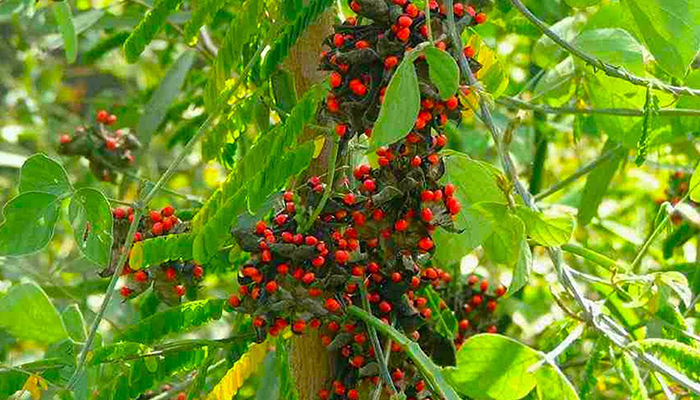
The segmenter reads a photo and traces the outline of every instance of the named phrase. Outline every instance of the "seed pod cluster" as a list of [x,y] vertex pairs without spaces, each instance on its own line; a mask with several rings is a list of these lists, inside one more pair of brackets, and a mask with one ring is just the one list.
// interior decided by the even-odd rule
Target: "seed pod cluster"
[[470,275],[465,282],[459,282],[457,290],[447,288],[438,291],[453,311],[458,322],[458,334],[455,340],[455,345],[459,348],[466,339],[478,333],[498,333],[496,311],[499,299],[506,293],[506,288],[502,285],[492,286],[489,281],[476,275]]
[[[429,286],[439,290],[452,281],[450,274],[437,267],[431,259],[435,250],[432,235],[438,227],[454,231],[454,219],[461,209],[453,184],[440,182],[446,168],[439,152],[448,141],[443,132],[448,120],[459,122],[464,107],[456,94],[443,101],[429,79],[426,61],[419,58],[415,64],[419,76],[421,92],[421,109],[413,129],[404,139],[376,150],[378,167],[363,164],[355,166],[352,174],[329,183],[314,175],[293,190],[285,192],[269,217],[257,222],[254,227],[234,227],[232,233],[238,243],[250,256],[239,272],[239,291],[230,295],[229,307],[251,315],[260,340],[269,334],[275,336],[288,326],[298,335],[315,328],[334,360],[331,381],[318,394],[319,399],[358,399],[361,380],[378,383],[380,371],[367,327],[345,314],[344,309],[351,304],[363,308],[362,294],[366,292],[371,314],[419,342],[437,361],[454,362],[454,353],[445,357],[438,355],[452,346],[429,345],[440,337],[436,332],[433,311],[420,290]],[[388,84],[398,65],[409,51],[427,38],[426,18],[422,11],[408,0],[352,0],[349,6],[362,18],[350,17],[324,42],[328,47],[322,54],[320,68],[328,70],[331,89],[319,112],[319,119],[332,124],[341,142],[341,152],[349,149],[348,142],[364,134],[370,138]],[[388,351],[392,352],[388,366],[394,385],[413,399],[429,399],[432,393],[400,346],[394,345]],[[462,27],[483,22],[486,17],[467,4],[457,1],[454,11]],[[431,0],[433,31],[438,33],[445,16],[444,7]],[[299,223],[310,216],[316,217],[303,232]],[[449,41],[442,40],[435,45],[450,51]],[[482,293],[484,301],[487,305],[493,296]],[[326,190],[331,192],[326,202],[321,201]],[[463,318],[477,319],[471,313]]]
[[96,124],[87,126],[77,127],[74,131],[73,135],[63,134],[59,137],[59,146],[58,150],[60,154],[85,157],[89,160],[91,169],[97,178],[104,181],[113,181],[117,173],[132,166],[135,160],[135,152],[142,146],[136,136],[123,129],[117,129],[113,131],[109,128],[117,122],[117,117],[102,109],[96,116]]
[[[205,271],[203,266],[188,260],[173,260],[158,265],[136,270],[131,269],[128,258],[121,275],[125,277],[125,285],[120,288],[120,293],[124,299],[134,298],[151,287],[160,300],[169,305],[179,304],[183,296],[193,297],[196,293],[198,283],[203,279]],[[137,242],[146,239],[167,235],[174,235],[188,232],[188,224],[177,217],[175,209],[171,206],[166,206],[159,210],[153,210],[141,218],[133,240]],[[108,276],[113,274],[117,262],[123,250],[120,246],[125,240],[134,217],[133,209],[129,207],[117,207],[112,210],[114,225],[114,242],[112,266],[101,272],[101,276]]]

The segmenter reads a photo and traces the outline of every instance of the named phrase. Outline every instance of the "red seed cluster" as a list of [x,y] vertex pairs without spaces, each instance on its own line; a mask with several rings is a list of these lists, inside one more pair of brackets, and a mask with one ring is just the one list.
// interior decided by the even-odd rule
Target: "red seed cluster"
[[[203,279],[205,271],[202,266],[192,261],[171,261],[158,265],[133,271],[127,259],[122,274],[126,280],[125,284],[120,290],[121,295],[126,299],[134,297],[142,293],[152,286],[159,299],[169,305],[178,304],[183,297],[192,289],[196,289],[199,282]],[[146,239],[165,235],[186,233],[188,226],[177,217],[174,207],[168,205],[159,210],[152,210],[141,218],[133,240],[137,242]],[[133,209],[129,207],[117,207],[112,210],[114,222],[115,245],[123,243],[134,217]],[[113,273],[113,266],[101,274],[104,276]],[[120,251],[114,251],[115,257],[119,256]]]
[[[421,108],[412,130],[404,139],[376,150],[377,167],[361,164],[354,167],[352,175],[343,177],[336,182],[324,182],[322,177],[312,176],[293,191],[286,191],[270,216],[247,228],[235,227],[232,232],[242,249],[250,253],[250,258],[240,270],[238,292],[230,295],[229,306],[250,315],[261,340],[268,334],[275,336],[288,326],[297,335],[316,328],[322,341],[335,359],[332,380],[317,394],[320,399],[359,399],[358,385],[363,378],[377,383],[379,379],[375,353],[366,326],[346,315],[343,310],[350,305],[362,307],[361,292],[366,291],[372,314],[423,344],[436,338],[431,306],[421,290],[429,286],[439,290],[452,281],[450,274],[433,265],[431,259],[435,246],[432,236],[438,227],[454,231],[453,221],[462,206],[455,196],[456,186],[440,181],[446,171],[440,152],[448,142],[443,132],[449,120],[459,122],[464,107],[456,94],[443,101],[427,78],[427,63],[419,58],[416,63],[421,82]],[[324,42],[329,48],[322,53],[321,68],[329,71],[330,91],[321,109],[321,115],[334,124],[334,131],[341,139],[341,152],[348,148],[348,142],[362,135],[371,136],[388,83],[405,54],[427,38],[426,17],[420,9],[407,0],[354,0],[349,2],[351,9],[370,22],[358,25],[358,18],[350,17]],[[430,399],[431,392],[400,346],[393,345],[389,366],[394,384],[411,399]],[[461,27],[484,22],[486,17],[460,1],[454,11]],[[445,15],[444,7],[432,0],[433,30],[436,34]],[[311,215],[318,215],[304,232],[299,224]],[[315,213],[326,190],[331,192],[320,213]],[[450,51],[449,42],[441,41],[436,45]],[[491,298],[482,297],[483,307],[489,307]]]
[[499,299],[506,293],[506,289],[502,284],[494,287],[487,280],[475,275],[470,275],[466,282],[461,283],[458,289],[450,288],[450,290],[438,290],[455,315],[458,322],[458,335],[454,343],[459,348],[466,339],[478,333],[498,333],[496,312]]
[[97,124],[86,126],[77,127],[74,131],[73,135],[63,134],[59,136],[59,153],[69,155],[86,157],[90,162],[90,168],[97,177],[104,181],[112,181],[119,170],[131,167],[135,160],[134,153],[142,146],[136,136],[123,129],[117,129],[113,131],[108,128],[117,123],[117,117],[102,109],[96,116]]

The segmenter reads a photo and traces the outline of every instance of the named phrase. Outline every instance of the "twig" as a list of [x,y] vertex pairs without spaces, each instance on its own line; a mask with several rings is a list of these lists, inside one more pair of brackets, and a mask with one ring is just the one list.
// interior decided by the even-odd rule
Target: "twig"
[[576,57],[584,61],[595,69],[600,69],[609,76],[625,80],[635,85],[645,87],[650,87],[677,95],[700,96],[700,90],[682,86],[676,86],[665,84],[655,80],[651,80],[639,77],[625,70],[624,68],[612,65],[586,53],[566,41],[551,30],[547,26],[544,22],[540,20],[519,0],[511,0],[511,2],[523,16],[536,26],[540,31],[560,46]]
[[[582,114],[587,115],[591,114],[598,115],[608,115],[642,117],[644,116],[644,110],[638,109],[612,108],[588,108],[566,107],[554,107],[526,102],[513,97],[502,97],[496,100],[496,103],[504,106],[510,108],[530,110],[547,114],[563,115],[570,114]],[[696,109],[661,109],[654,115],[669,117],[692,116],[700,116],[700,110]]]
[[215,57],[217,57],[219,48],[215,45],[213,40],[210,35],[206,26],[202,26],[199,32],[200,38],[201,36],[203,46]]
[[[697,394],[700,394],[700,385],[654,356],[627,347],[633,340],[630,334],[613,319],[602,313],[599,306],[585,298],[573,280],[570,269],[564,264],[561,247],[551,247],[547,250],[557,272],[561,283],[582,308],[586,319],[595,328],[618,346],[627,349],[637,359],[645,363],[652,369],[663,373],[671,377]],[[490,130],[506,174],[513,182],[516,191],[520,196],[527,207],[534,211],[540,212],[532,196],[520,183],[512,160],[509,153],[503,151],[502,135],[494,125],[488,105],[483,96],[479,96],[479,101],[482,120]],[[483,90],[480,84],[475,78],[462,51],[462,42],[456,29],[453,11],[453,0],[446,0],[448,27],[458,59],[461,70],[468,78],[470,85],[474,87],[479,91]],[[525,8],[518,0],[510,0],[515,4]],[[642,86],[647,86],[647,82]]]
[[621,265],[616,261],[606,256],[584,247],[573,243],[566,243],[561,246],[562,250],[566,251],[584,258],[602,267],[611,272],[614,272],[620,270],[627,270],[628,268]]
[[569,334],[563,341],[552,350],[550,352],[546,353],[542,360],[530,366],[527,370],[529,373],[533,373],[546,363],[552,365],[556,365],[556,358],[564,352],[568,348],[583,334],[584,330],[585,324],[579,323]]
[[301,231],[306,232],[313,224],[319,216],[325,205],[333,190],[335,173],[335,166],[339,150],[339,141],[336,136],[333,140],[333,144],[331,150],[331,154],[328,161],[328,167],[329,173],[328,182],[321,199],[319,203]]
[[622,147],[619,143],[617,145],[608,151],[602,154],[597,158],[582,166],[571,175],[563,180],[551,186],[534,197],[537,202],[553,194],[576,181],[596,168],[600,164],[609,160],[614,157],[617,153],[621,151]]

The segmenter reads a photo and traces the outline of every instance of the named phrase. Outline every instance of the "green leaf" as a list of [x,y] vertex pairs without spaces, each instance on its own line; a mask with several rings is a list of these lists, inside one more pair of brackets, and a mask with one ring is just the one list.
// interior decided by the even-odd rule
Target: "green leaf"
[[129,261],[131,269],[139,269],[173,260],[193,260],[192,248],[195,236],[189,233],[183,234],[168,235],[147,239],[134,244],[130,253]]
[[601,2],[601,0],[565,0],[565,1],[570,7],[575,8],[583,8],[595,5]]
[[648,339],[630,344],[629,347],[634,348],[652,354],[668,365],[674,368],[696,382],[700,380],[700,350],[682,343],[664,339]]
[[597,384],[598,377],[602,375],[598,373],[602,359],[605,355],[609,354],[608,349],[610,344],[607,338],[601,335],[597,340],[594,347],[590,353],[585,367],[583,381],[579,393],[581,398],[586,399],[591,398],[595,392]]
[[[585,185],[578,210],[577,218],[580,225],[585,226],[597,215],[597,211],[620,164],[624,158],[625,152],[619,151],[615,156],[599,164],[588,176]],[[616,146],[615,142],[608,140],[605,144],[601,152],[603,154],[611,150]]]
[[622,352],[621,356],[618,361],[619,365],[618,367],[621,373],[625,385],[629,390],[630,399],[635,400],[643,400],[648,399],[648,394],[639,370],[632,357],[627,352]]
[[518,261],[520,254],[520,244],[525,235],[525,225],[515,213],[511,211],[507,205],[493,202],[482,202],[474,206],[474,208],[484,213],[490,221],[492,226],[492,233],[488,236],[483,244],[485,250],[492,260],[496,263],[502,263],[508,265],[513,265]]
[[270,85],[272,90],[272,94],[276,105],[282,110],[289,113],[297,103],[297,93],[296,93],[294,76],[286,69],[281,68],[270,77]]
[[284,30],[278,39],[271,45],[269,50],[266,55],[261,68],[261,76],[264,80],[271,75],[280,64],[284,61],[292,47],[313,21],[315,21],[326,9],[336,2],[333,0],[310,0],[305,8],[298,13],[293,23],[287,24]]
[[579,397],[573,385],[561,371],[560,369],[555,366],[548,364],[546,364],[536,371],[537,393],[540,400],[578,400]]
[[506,296],[508,297],[516,293],[528,283],[531,271],[532,261],[532,253],[526,239],[524,237],[519,244],[519,254],[517,263],[513,274],[513,278],[507,292]]
[[685,76],[700,46],[700,30],[696,27],[700,26],[700,6],[695,0],[625,0],[624,4],[628,7],[647,46],[661,68],[674,77],[681,79]]
[[144,114],[139,118],[137,130],[140,140],[146,147],[150,142],[151,138],[166,117],[168,109],[177,96],[196,57],[196,50],[188,50],[183,53],[168,70],[165,76],[157,88],[154,92],[145,108]]
[[127,329],[118,336],[118,339],[122,341],[129,341],[149,344],[161,339],[171,334],[182,333],[207,323],[211,321],[220,319],[222,315],[224,300],[212,299],[210,300],[202,300],[185,303],[141,320],[138,324]]
[[444,101],[455,94],[459,85],[459,68],[454,58],[444,51],[433,46],[429,46],[425,50],[426,59],[429,66],[429,76],[432,83],[438,88],[441,97]]
[[700,203],[700,166],[698,166],[691,177],[689,185],[689,195],[691,200]]
[[437,333],[450,340],[450,344],[457,334],[458,328],[458,323],[454,314],[450,308],[446,306],[443,310],[440,306],[441,299],[438,293],[430,286],[427,286],[418,292],[419,295],[425,297],[428,301],[428,306],[432,311],[435,322],[435,329]]
[[463,233],[449,233],[440,229],[436,232],[435,241],[440,244],[436,247],[436,258],[446,265],[459,261],[462,257],[483,243],[492,233],[492,227],[488,215],[477,209],[473,208],[474,204],[484,201],[491,201],[501,203],[506,203],[507,199],[497,183],[501,173],[489,164],[481,161],[475,160],[462,153],[451,151],[443,151],[446,172],[441,180],[442,184],[452,183],[456,189],[454,196],[461,204],[463,208],[455,221],[455,226],[459,229],[464,229]]
[[623,67],[634,74],[643,75],[644,71],[643,48],[632,35],[623,29],[615,28],[584,31],[574,40],[573,44],[583,51],[615,66]]
[[20,174],[20,178],[19,189],[20,193],[28,192],[32,191],[48,193],[56,196],[60,196],[73,190],[65,169],[57,162],[48,157],[43,154],[35,154],[27,159],[22,166]]
[[528,371],[530,366],[542,360],[542,354],[515,340],[501,335],[481,334],[472,337],[465,341],[457,354],[457,367],[445,369],[446,376],[456,390],[466,396],[476,399],[517,400],[528,394],[535,386],[537,382],[535,373]]
[[92,64],[112,50],[123,45],[123,44],[130,34],[129,32],[124,31],[122,32],[118,32],[100,41],[87,51],[83,52],[81,59],[86,64]]
[[45,344],[51,344],[69,337],[60,315],[53,305],[44,291],[36,283],[26,283],[12,286],[7,294],[0,299],[0,326],[13,336],[22,340],[30,340]]
[[[551,67],[557,64],[564,59],[567,55],[566,51],[547,36],[543,34],[537,41],[532,49],[532,60],[539,66],[546,69]],[[572,16],[561,19],[549,27],[551,30],[567,42],[572,42],[579,33],[583,20],[579,17]]]
[[124,43],[124,49],[127,61],[131,63],[138,61],[140,55],[146,47],[156,36],[165,24],[167,19],[170,14],[178,9],[183,0],[155,0],[152,10],[149,10]]
[[135,342],[121,342],[101,347],[93,352],[88,361],[88,365],[93,366],[112,361],[124,359],[133,356],[147,353],[150,349],[149,347],[143,344]]
[[545,214],[533,211],[519,204],[516,208],[516,213],[524,223],[528,234],[533,240],[542,245],[548,247],[554,247],[568,242],[573,234],[575,222],[572,216],[564,213],[550,214]]
[[3,398],[10,399],[13,394],[18,391],[22,389],[29,376],[27,373],[14,370],[4,369],[0,369],[0,397]]
[[420,94],[417,75],[414,66],[414,56],[405,56],[390,81],[378,117],[372,132],[371,140],[374,147],[378,147],[391,144],[407,135],[413,127],[420,110]]
[[65,1],[58,2],[53,2],[50,4],[53,15],[60,28],[65,50],[66,58],[69,63],[75,62],[77,55],[77,34],[73,22],[70,3]]
[[85,342],[87,337],[86,324],[82,312],[77,304],[71,304],[61,313],[61,317],[68,334],[76,342]]
[[75,239],[80,250],[86,258],[102,266],[107,266],[110,259],[113,238],[112,233],[113,221],[109,203],[102,193],[92,188],[80,188],[73,196],[70,203],[69,216]]
[[197,43],[199,32],[201,27],[208,24],[213,20],[215,15],[228,3],[228,0],[202,0],[193,2],[193,9],[191,13],[191,17],[185,25],[183,31],[183,38],[189,46],[193,46]]
[[688,283],[686,276],[679,272],[675,271],[667,271],[665,272],[661,272],[654,274],[657,282],[666,286],[676,293],[686,306],[689,306],[692,300],[693,295]]
[[37,192],[26,192],[8,202],[3,209],[5,220],[0,226],[0,255],[20,255],[32,253],[41,249],[47,245],[53,235],[54,227],[60,213],[60,205],[59,198],[52,194]]
[[552,68],[548,69],[541,79],[537,83],[535,87],[533,99],[540,99],[549,105],[557,107],[562,106],[569,102],[575,91],[574,78],[576,78],[576,70],[574,61],[572,56],[569,56]]

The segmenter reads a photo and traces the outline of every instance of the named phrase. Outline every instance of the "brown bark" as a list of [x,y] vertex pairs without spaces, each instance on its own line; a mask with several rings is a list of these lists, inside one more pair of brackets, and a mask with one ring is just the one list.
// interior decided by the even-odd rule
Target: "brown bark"
[[[318,391],[327,383],[331,368],[329,354],[326,348],[322,345],[317,331],[310,331],[306,335],[293,337],[290,352],[290,363],[291,373],[295,381],[300,400],[314,400]],[[335,20],[336,12],[334,6],[316,20],[306,31],[291,50],[284,66],[294,75],[296,92],[301,95],[313,85],[322,81],[325,77],[322,71],[318,69],[318,57],[323,39],[332,33],[332,27]],[[320,156],[314,160],[309,168],[315,174],[325,173],[331,141],[327,140]],[[308,130],[304,135],[305,140],[319,133]]]

